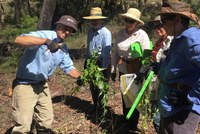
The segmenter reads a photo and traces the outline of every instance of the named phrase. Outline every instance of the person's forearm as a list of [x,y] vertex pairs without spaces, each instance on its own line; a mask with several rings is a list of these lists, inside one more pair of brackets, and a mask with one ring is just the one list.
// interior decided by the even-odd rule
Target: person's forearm
[[15,42],[17,45],[26,47],[30,46],[41,45],[45,44],[45,41],[48,39],[44,38],[40,38],[32,36],[18,36],[15,40]]
[[68,75],[72,77],[72,78],[76,78],[76,79],[80,76],[80,72],[78,70],[74,69],[73,69],[69,71]]

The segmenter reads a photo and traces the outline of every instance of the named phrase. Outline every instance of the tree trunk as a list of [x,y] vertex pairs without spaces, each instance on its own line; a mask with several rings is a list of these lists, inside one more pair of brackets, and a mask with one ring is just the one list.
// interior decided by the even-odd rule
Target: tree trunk
[[138,7],[140,11],[144,6],[146,2],[145,0],[138,0]]
[[14,0],[15,6],[14,5],[15,10],[15,14],[14,18],[16,26],[18,26],[20,24],[21,12],[21,4],[22,6],[21,0]]
[[56,0],[44,0],[40,16],[39,22],[37,28],[39,30],[43,30],[41,29],[46,30],[52,29],[51,28],[51,24],[55,9],[57,1],[58,0],[54,1]]
[[0,29],[3,29],[4,21],[4,9],[2,4],[0,2]]

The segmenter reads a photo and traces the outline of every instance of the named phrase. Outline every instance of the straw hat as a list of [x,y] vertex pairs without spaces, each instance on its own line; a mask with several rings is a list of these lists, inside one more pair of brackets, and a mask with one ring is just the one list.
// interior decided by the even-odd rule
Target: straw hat
[[123,18],[129,18],[135,20],[139,22],[143,25],[144,25],[144,23],[141,19],[140,21],[141,13],[138,9],[134,8],[129,8],[127,12],[123,14],[121,14],[119,15]]
[[165,3],[166,5],[161,8],[161,12],[160,15],[164,15],[175,14],[179,14],[183,16],[188,18],[198,24],[199,18],[193,13],[191,13],[190,5],[184,2],[179,1],[176,1],[172,2]]
[[102,16],[102,11],[100,7],[93,7],[90,12],[90,16],[86,16],[82,18],[87,19],[92,19],[90,20],[97,19],[105,19],[108,17]]

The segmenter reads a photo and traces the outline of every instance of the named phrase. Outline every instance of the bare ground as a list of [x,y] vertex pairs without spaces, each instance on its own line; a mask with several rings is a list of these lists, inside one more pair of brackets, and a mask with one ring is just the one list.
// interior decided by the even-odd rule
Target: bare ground
[[[127,129],[125,123],[123,122],[121,100],[121,96],[119,90],[119,83],[110,82],[111,90],[115,90],[115,95],[110,95],[109,104],[109,111],[105,123],[103,123],[96,118],[98,117],[95,113],[91,113],[91,109],[93,104],[90,92],[87,86],[79,88],[75,83],[75,81],[58,70],[54,74],[50,79],[49,83],[52,97],[55,119],[53,123],[53,130],[59,134],[100,134],[104,132],[108,134],[127,134]],[[1,73],[0,76],[0,134],[5,134],[13,125],[11,117],[11,97],[7,96],[8,94],[8,89],[11,85],[12,81],[16,74],[7,74]],[[155,131],[153,127],[151,122],[149,122],[148,127],[145,131],[139,133],[151,134],[155,134]],[[81,70],[83,65],[83,60],[79,59],[74,61],[76,67]],[[140,119],[139,127],[141,127],[142,123]]]

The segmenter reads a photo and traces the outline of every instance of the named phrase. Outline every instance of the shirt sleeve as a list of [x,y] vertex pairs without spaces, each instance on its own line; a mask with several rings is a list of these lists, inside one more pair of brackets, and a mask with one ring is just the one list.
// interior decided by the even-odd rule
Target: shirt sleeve
[[69,72],[69,71],[75,68],[73,63],[69,55],[69,53],[65,53],[67,54],[64,56],[62,61],[60,65],[60,67],[67,75]]
[[103,48],[102,53],[103,59],[102,68],[107,68],[110,64],[110,59],[111,59],[110,55],[111,47],[112,39],[111,32],[109,31],[107,31],[104,38],[105,38],[105,43],[104,41],[105,45]]
[[198,68],[195,70],[198,70],[194,73],[198,73],[197,78],[197,80],[192,88],[189,93],[188,96],[187,95],[189,101],[197,105],[200,105],[200,79],[199,75],[200,77],[200,43],[194,42],[192,40],[188,40],[188,44],[194,44],[187,49],[185,50],[188,50],[187,58],[191,63],[192,64]]

